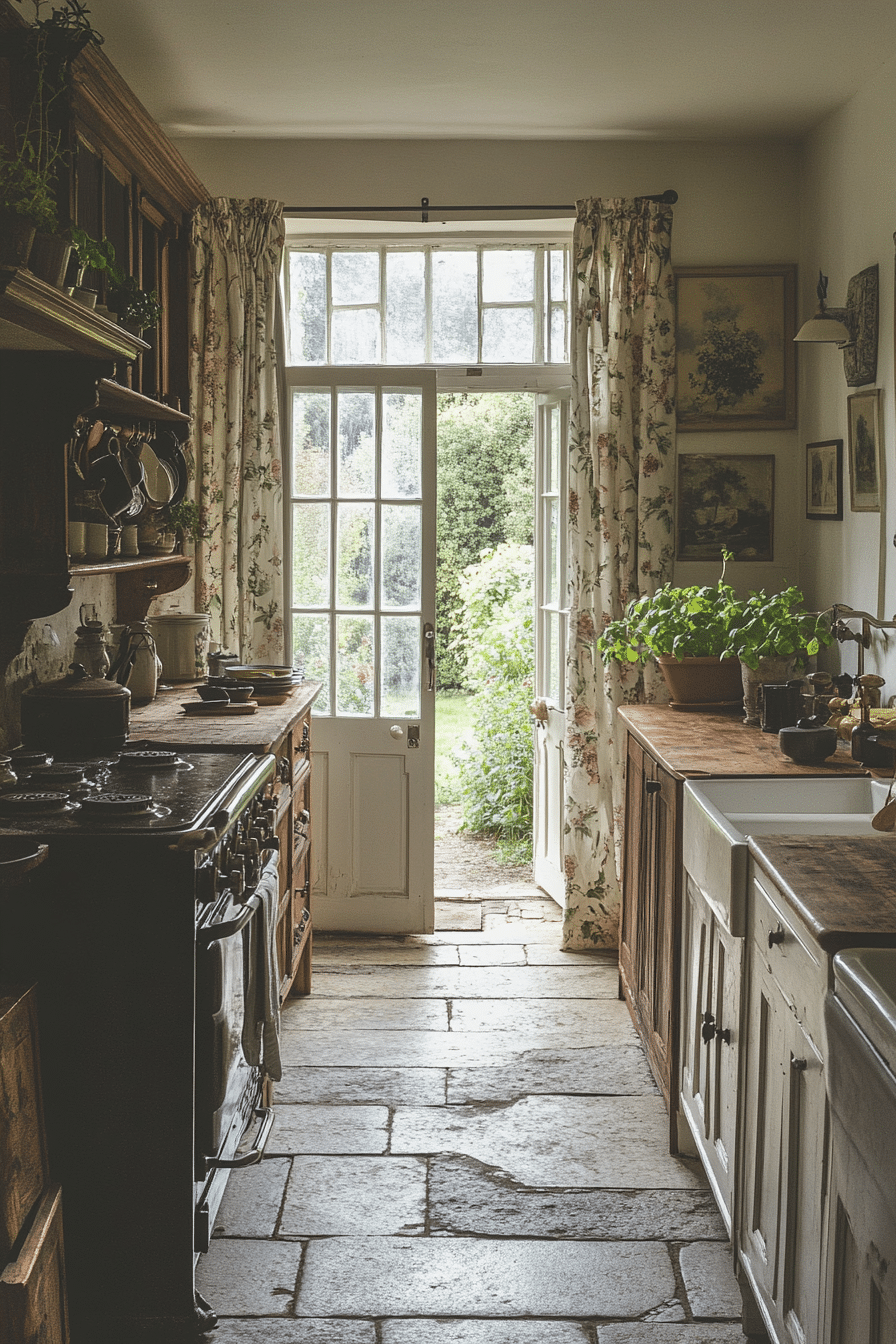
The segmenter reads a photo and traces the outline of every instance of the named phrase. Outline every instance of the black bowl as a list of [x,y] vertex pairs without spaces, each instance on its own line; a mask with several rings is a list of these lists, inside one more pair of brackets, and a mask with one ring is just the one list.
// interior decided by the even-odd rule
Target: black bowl
[[787,727],[779,730],[778,739],[781,753],[796,763],[810,765],[819,764],[832,755],[837,750],[837,730],[831,727],[807,728]]

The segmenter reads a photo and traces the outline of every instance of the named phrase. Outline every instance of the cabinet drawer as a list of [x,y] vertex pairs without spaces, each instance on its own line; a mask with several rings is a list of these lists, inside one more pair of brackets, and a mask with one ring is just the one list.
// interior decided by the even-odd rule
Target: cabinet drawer
[[61,1188],[57,1185],[50,1188],[42,1200],[17,1260],[7,1264],[0,1275],[0,1338],[7,1344],[68,1344],[69,1338],[62,1231],[62,1211]]
[[41,1100],[35,992],[33,988],[22,994],[0,992],[0,1264],[5,1263],[30,1214],[48,1183],[49,1173]]
[[762,959],[783,995],[806,1032],[819,1049],[824,1045],[823,1006],[827,983],[827,959],[792,912],[774,883],[754,865],[752,886],[754,955]]

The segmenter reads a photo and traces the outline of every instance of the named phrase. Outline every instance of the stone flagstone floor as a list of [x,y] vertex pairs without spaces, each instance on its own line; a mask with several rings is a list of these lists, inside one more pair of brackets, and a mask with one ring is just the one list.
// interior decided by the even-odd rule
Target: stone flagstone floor
[[438,904],[436,935],[401,939],[316,935],[312,997],[290,1001],[283,1017],[284,1076],[276,1091],[277,1122],[263,1163],[232,1175],[209,1254],[200,1260],[197,1285],[222,1318],[212,1339],[219,1344],[741,1344],[740,1306],[725,1231],[699,1164],[668,1155],[666,1114],[618,991],[614,957],[559,952],[559,909],[530,886],[490,888],[487,900],[459,889]]

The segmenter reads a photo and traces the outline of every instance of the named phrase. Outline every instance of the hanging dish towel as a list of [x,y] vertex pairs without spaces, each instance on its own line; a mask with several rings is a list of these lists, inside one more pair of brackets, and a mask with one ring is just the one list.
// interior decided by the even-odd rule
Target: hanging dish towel
[[261,896],[261,907],[247,927],[244,966],[244,987],[245,1011],[242,1037],[243,1051],[248,1065],[262,1068],[263,1073],[276,1082],[282,1077],[280,1045],[279,975],[276,942],[276,930],[279,899],[279,855],[274,853],[263,870],[254,894]]

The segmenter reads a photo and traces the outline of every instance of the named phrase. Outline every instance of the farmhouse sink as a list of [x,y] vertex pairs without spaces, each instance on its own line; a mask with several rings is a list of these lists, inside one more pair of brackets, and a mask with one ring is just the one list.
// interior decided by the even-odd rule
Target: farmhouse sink
[[835,996],[885,1061],[892,1073],[896,1075],[896,949],[880,948],[848,949],[834,958]]
[[771,835],[876,836],[885,841],[895,838],[872,829],[871,818],[886,800],[888,784],[862,775],[830,779],[801,777],[731,780],[685,781],[683,811],[683,858],[685,869],[715,907],[734,936],[745,936],[748,836]]

